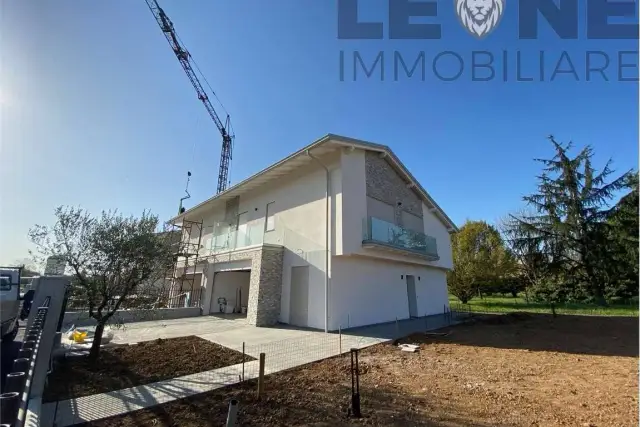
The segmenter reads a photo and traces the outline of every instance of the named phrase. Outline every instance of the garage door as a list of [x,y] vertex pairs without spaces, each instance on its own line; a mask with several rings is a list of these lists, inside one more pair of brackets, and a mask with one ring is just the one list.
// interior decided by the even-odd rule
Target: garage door
[[308,326],[308,306],[309,284],[309,266],[303,266],[301,267],[292,267],[291,274],[290,310],[290,316],[289,323],[296,326]]

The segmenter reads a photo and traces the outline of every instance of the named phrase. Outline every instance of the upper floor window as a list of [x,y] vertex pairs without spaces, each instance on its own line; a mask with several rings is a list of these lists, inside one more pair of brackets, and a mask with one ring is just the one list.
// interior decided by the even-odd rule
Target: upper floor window
[[266,205],[266,213],[265,230],[266,232],[275,230],[275,214],[274,203],[276,202],[271,202]]

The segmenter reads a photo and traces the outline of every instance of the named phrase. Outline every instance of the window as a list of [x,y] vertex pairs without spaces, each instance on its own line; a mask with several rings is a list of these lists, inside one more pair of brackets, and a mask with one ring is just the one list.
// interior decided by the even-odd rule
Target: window
[[271,202],[266,205],[266,215],[265,230],[266,232],[275,230],[275,220],[274,203],[276,202]]
[[0,290],[7,291],[7,290],[11,290],[11,277],[3,275],[4,276],[0,276]]

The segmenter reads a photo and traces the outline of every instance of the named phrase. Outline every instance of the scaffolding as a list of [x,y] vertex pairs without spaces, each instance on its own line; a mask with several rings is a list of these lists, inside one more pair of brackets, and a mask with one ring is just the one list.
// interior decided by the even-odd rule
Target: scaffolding
[[201,284],[196,282],[197,267],[199,260],[202,243],[203,221],[191,221],[182,219],[180,223],[173,222],[168,224],[167,232],[173,253],[172,264],[165,276],[169,282],[169,294],[167,303],[170,308],[181,307],[196,307],[200,305]]

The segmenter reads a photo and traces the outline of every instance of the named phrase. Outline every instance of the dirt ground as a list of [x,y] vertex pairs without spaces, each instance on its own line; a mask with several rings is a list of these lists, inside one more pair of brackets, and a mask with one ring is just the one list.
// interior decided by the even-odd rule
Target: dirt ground
[[296,425],[331,426],[348,424],[416,426],[638,426],[638,319],[617,317],[561,316],[556,318],[544,315],[513,314],[480,318],[472,323],[442,330],[447,336],[416,334],[400,342],[420,344],[418,353],[402,353],[392,343],[375,346],[360,352],[362,419],[348,418],[351,380],[348,355],[319,362],[266,377],[266,395],[258,402],[255,381],[238,385],[90,424],[99,427],[166,426],[224,426],[229,399],[236,398],[240,403],[238,425]]
[[[44,401],[56,401],[126,388],[227,366],[242,362],[242,353],[227,348],[194,336],[169,339],[163,339],[135,344],[102,349],[97,363],[91,363],[87,357],[68,358],[60,360],[48,379],[43,398]],[[245,360],[254,360],[249,355]]]

